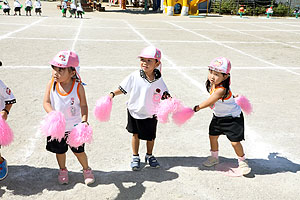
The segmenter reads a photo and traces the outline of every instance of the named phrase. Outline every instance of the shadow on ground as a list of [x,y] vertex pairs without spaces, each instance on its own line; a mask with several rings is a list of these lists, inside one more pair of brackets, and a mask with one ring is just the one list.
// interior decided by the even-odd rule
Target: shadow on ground
[[[249,166],[252,168],[252,177],[256,175],[267,175],[272,174],[289,172],[296,173],[300,170],[300,164],[295,163],[291,161],[284,157],[278,156],[279,153],[271,153],[268,155],[268,159],[248,159]],[[160,157],[159,160],[163,165],[165,170],[168,170],[174,167],[180,166],[185,167],[198,167],[199,170],[206,170],[213,171],[216,169],[213,167],[209,168],[202,165],[206,158],[200,157]],[[237,159],[220,157],[220,163],[232,163],[232,167],[237,167],[238,165]]]
[[[59,185],[57,181],[57,176],[58,170],[51,168],[38,168],[26,165],[12,166],[8,166],[9,170],[9,174],[6,179],[0,182],[0,197],[6,192],[2,187],[4,187],[15,195],[28,196],[42,193],[42,191],[46,189],[49,191],[65,191],[73,189],[77,183],[83,183],[83,175],[79,172],[69,172],[69,185]],[[172,180],[178,178],[178,173],[166,171],[162,169],[152,169],[147,167],[142,170],[137,172],[129,171],[118,171],[104,172],[96,170],[93,170],[96,179],[95,183],[90,186],[95,187],[99,185],[105,185],[114,184],[119,189],[119,193],[116,199],[140,199],[145,191],[146,189],[142,182],[155,182],[159,183]],[[124,187],[123,183],[131,183],[134,185],[129,187]]]
[[[140,199],[143,195],[146,189],[143,183],[146,181],[159,183],[176,179],[180,176],[177,173],[168,171],[172,168],[180,166],[183,167],[195,167],[202,170],[216,171],[214,167],[210,168],[202,166],[202,162],[207,159],[204,157],[157,157],[162,166],[160,169],[152,169],[143,165],[142,164],[143,169],[137,172],[129,171],[116,171],[106,172],[94,170],[96,181],[91,187],[95,187],[99,185],[105,185],[114,184],[119,189],[119,193],[116,199]],[[58,170],[51,168],[38,168],[26,165],[13,165],[9,167],[9,174],[6,179],[0,182],[2,187],[4,187],[15,195],[26,196],[34,195],[40,193],[45,189],[49,191],[64,191],[73,189],[77,183],[83,183],[83,177],[81,172],[69,172],[70,184],[61,186],[57,182],[57,176]],[[270,153],[267,159],[249,159],[249,164],[252,169],[252,178],[256,175],[265,175],[288,172],[297,173],[300,169],[300,165],[291,161],[284,157],[278,156],[278,153]],[[220,157],[220,162],[233,163],[234,166],[237,166],[237,160],[235,159]],[[132,183],[133,186],[125,188],[124,183]],[[0,191],[0,198],[6,192],[3,188]]]

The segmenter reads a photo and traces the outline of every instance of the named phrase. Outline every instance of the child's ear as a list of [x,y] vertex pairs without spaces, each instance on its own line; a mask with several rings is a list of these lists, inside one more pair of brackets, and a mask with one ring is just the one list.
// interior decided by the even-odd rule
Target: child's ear
[[158,61],[155,63],[155,67],[157,68],[161,63],[162,62]]

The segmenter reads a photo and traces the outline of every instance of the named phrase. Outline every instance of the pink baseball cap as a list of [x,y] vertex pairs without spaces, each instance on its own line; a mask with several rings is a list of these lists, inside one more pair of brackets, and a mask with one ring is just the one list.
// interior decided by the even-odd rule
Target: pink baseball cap
[[77,54],[73,51],[69,50],[62,50],[64,51],[60,51],[50,62],[50,64],[57,67],[62,68],[74,67],[75,68],[77,77],[81,80],[81,78],[79,74],[80,67],[79,64],[79,58]]
[[141,58],[141,57],[144,58],[150,58],[157,59],[159,62],[161,59],[161,52],[160,50],[153,46],[149,46],[145,48],[144,48],[138,57]]
[[211,70],[227,74],[229,74],[231,69],[231,64],[229,60],[227,58],[223,57],[218,57],[214,59],[213,59],[209,66],[208,66]]

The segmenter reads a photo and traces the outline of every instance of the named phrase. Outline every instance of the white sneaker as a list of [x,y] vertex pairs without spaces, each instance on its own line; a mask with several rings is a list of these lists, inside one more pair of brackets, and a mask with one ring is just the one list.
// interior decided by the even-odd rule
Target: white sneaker
[[206,167],[211,167],[215,165],[219,164],[219,160],[216,158],[212,156],[209,156],[206,161],[205,160],[202,164]]
[[245,160],[243,161],[239,161],[239,168],[242,172],[243,175],[246,175],[250,173],[251,172],[251,168],[249,166],[247,161]]

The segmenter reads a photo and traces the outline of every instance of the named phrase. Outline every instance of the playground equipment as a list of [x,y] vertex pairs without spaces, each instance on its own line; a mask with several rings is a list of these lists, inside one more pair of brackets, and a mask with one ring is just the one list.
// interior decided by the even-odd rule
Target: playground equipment
[[266,9],[266,13],[264,14],[267,14],[267,18],[270,18],[270,14],[272,17],[273,12],[272,5],[270,7]]
[[238,11],[238,13],[241,19],[242,17],[243,19],[243,16],[245,13],[246,12],[245,5],[240,5],[240,7]]
[[[197,15],[199,14],[198,5],[203,2],[209,2],[209,0],[192,0],[190,3],[189,0],[164,0],[163,5],[164,9],[164,13],[167,13],[168,16],[175,16],[177,15],[186,16],[190,14],[191,15]],[[208,11],[208,6],[207,9]]]

